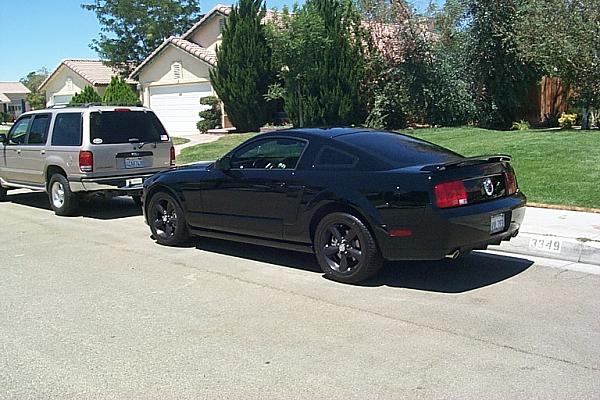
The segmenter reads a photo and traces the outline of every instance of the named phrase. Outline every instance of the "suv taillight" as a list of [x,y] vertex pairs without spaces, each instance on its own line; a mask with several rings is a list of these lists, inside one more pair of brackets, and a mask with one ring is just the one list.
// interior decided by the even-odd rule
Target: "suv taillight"
[[92,172],[93,170],[93,153],[90,151],[80,151],[79,154],[79,167],[81,172]]
[[467,194],[464,183],[461,181],[451,181],[435,185],[434,192],[435,190],[436,202],[438,208],[448,208],[457,206],[466,205],[468,202]]
[[175,150],[174,146],[171,146],[170,151],[170,164],[171,166],[175,166],[176,162]]
[[515,175],[513,171],[509,171],[511,172],[506,172],[505,177],[506,181],[507,195],[511,195],[517,192],[517,186],[516,179]]

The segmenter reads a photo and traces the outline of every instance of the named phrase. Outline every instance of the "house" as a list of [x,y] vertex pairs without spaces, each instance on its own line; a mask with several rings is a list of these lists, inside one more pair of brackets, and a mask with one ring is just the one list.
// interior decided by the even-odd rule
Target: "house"
[[[202,97],[216,95],[209,80],[209,70],[216,65],[216,46],[220,44],[225,20],[231,11],[231,6],[217,5],[180,37],[169,37],[131,73],[130,78],[138,80],[143,105],[153,109],[171,134],[189,134],[199,132],[195,125],[199,120],[198,113],[206,107],[201,105],[199,101]],[[231,126],[223,113],[222,127]]]
[[[80,93],[86,86],[92,86],[99,95],[102,96],[111,80],[112,76],[120,74],[119,72],[111,67],[106,65],[102,61],[96,60],[68,59],[62,61],[59,65],[40,86],[40,91],[46,91],[46,102],[47,106],[67,104],[76,93]],[[127,83],[134,85],[138,82],[127,78]]]
[[12,115],[13,118],[17,118],[23,113],[30,110],[29,105],[26,100],[26,97],[31,91],[20,82],[0,82],[0,111]]

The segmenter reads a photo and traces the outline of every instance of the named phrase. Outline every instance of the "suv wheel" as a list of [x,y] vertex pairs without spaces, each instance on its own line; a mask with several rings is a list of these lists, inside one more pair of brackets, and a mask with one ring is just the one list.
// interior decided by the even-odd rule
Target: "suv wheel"
[[177,246],[185,244],[189,238],[189,233],[183,210],[175,198],[168,194],[163,192],[159,192],[150,198],[147,219],[154,237],[159,244],[170,246]]
[[383,264],[383,259],[378,249],[372,234],[361,220],[350,214],[344,213],[332,213],[323,218],[317,227],[314,240],[314,246],[317,259],[323,272],[329,277],[335,280],[346,283],[358,283],[376,274]]
[[56,215],[65,216],[70,216],[74,214],[78,207],[79,201],[77,194],[71,192],[69,184],[65,176],[61,174],[53,174],[49,182],[48,189],[50,204]]

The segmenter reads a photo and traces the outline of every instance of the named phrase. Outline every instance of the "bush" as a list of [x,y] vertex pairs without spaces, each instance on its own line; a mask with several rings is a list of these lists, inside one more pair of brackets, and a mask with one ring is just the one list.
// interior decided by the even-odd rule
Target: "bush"
[[513,130],[524,131],[524,130],[528,130],[530,129],[530,125],[528,121],[522,120],[521,120],[517,122],[513,122],[512,127]]
[[102,99],[99,95],[93,88],[94,87],[87,85],[80,93],[76,93],[70,100],[69,105],[78,105],[94,103],[101,103]]
[[135,106],[141,105],[138,96],[125,81],[121,76],[113,76],[110,83],[107,88],[101,101],[106,105],[112,105]]
[[558,121],[561,128],[570,128],[574,125],[577,120],[577,114],[573,114],[563,113],[562,114]]
[[217,97],[213,96],[208,96],[200,99],[200,104],[209,106],[211,107],[200,112],[199,115],[201,119],[197,124],[198,130],[202,133],[206,133],[208,130],[217,128],[220,124],[221,120],[221,111],[220,102]]

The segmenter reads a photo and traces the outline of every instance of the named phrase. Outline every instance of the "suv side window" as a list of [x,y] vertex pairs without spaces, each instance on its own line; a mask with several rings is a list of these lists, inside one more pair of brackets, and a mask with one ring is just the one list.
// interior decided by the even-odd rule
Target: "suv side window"
[[274,138],[255,141],[235,152],[231,160],[231,167],[235,169],[295,169],[302,154],[307,144],[305,141],[285,138]]
[[344,151],[338,150],[328,146],[326,146],[321,149],[316,158],[314,166],[318,168],[351,168],[355,166],[358,161],[357,157]]
[[28,116],[23,118],[22,118],[17,121],[12,128],[9,133],[9,145],[22,145],[26,143],[27,133],[32,117]]
[[39,115],[35,115],[31,124],[28,137],[27,144],[45,144],[47,140],[48,130],[50,123],[50,114],[41,114]]
[[56,116],[52,134],[51,145],[56,146],[80,146],[82,143],[82,113],[61,113]]

